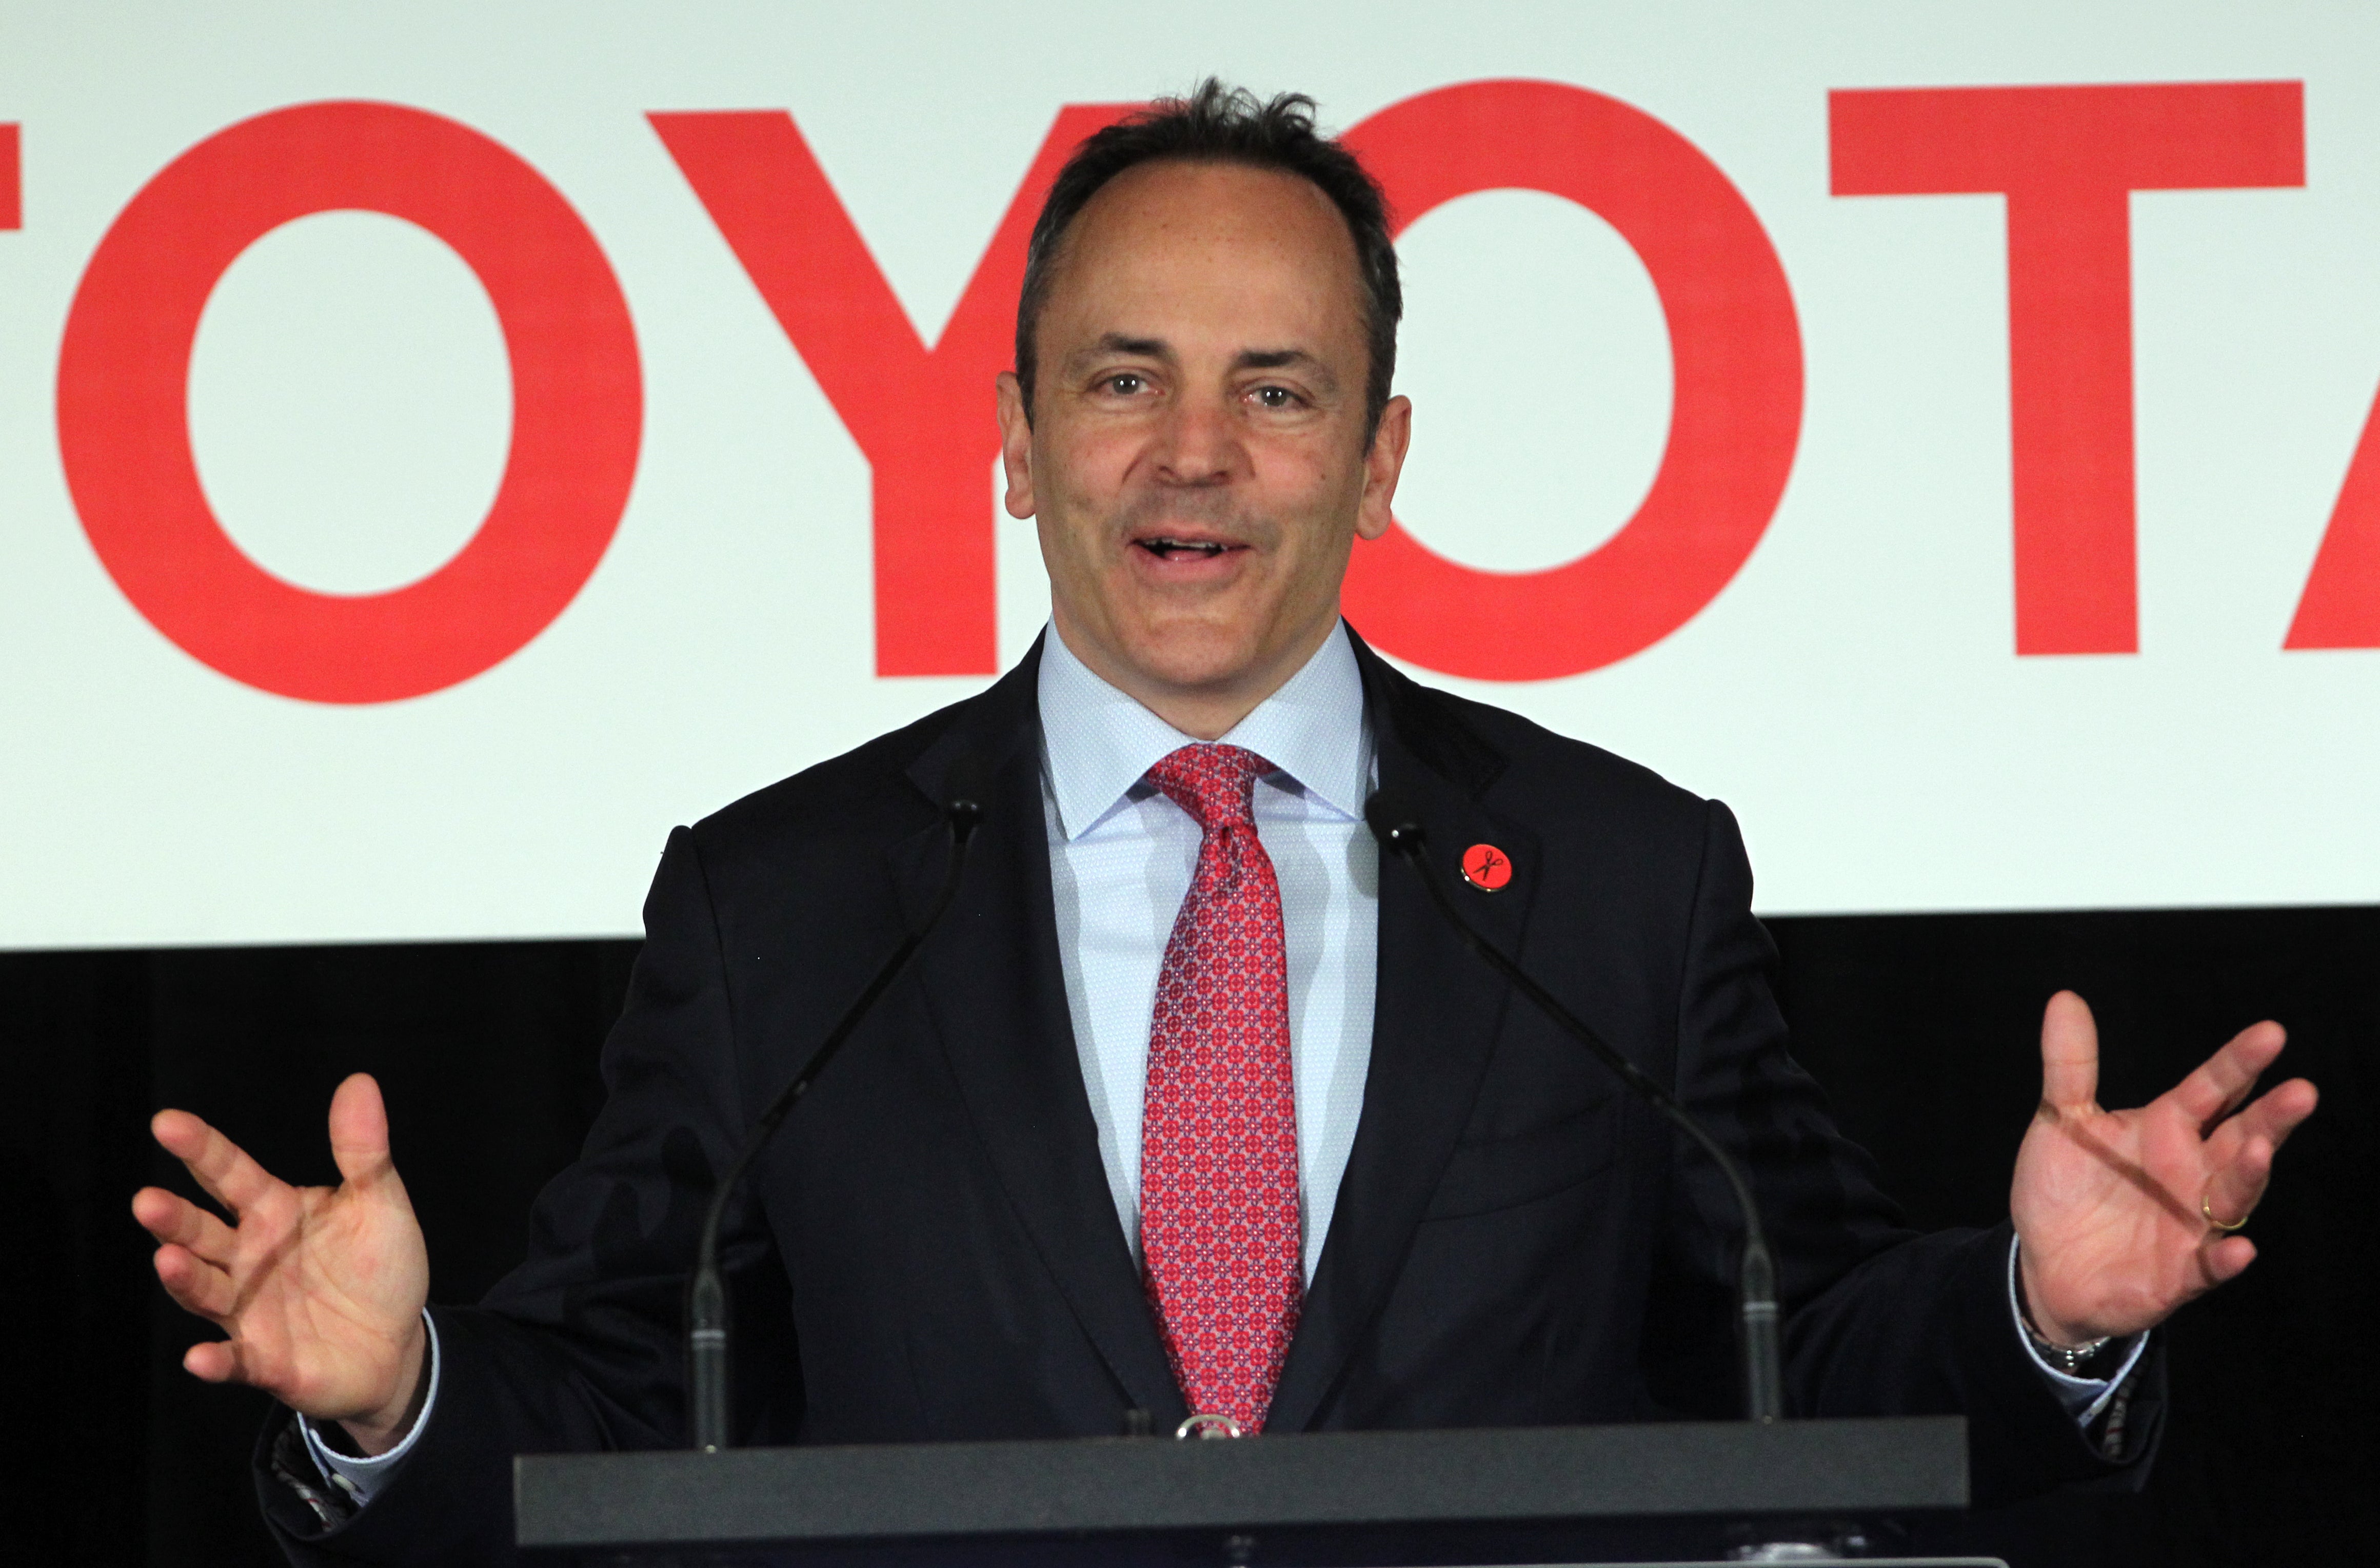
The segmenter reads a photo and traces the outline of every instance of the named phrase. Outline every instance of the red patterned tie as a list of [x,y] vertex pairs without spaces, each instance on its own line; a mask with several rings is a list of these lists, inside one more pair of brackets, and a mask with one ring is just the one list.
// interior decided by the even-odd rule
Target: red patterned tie
[[1251,1433],[1260,1429],[1299,1318],[1302,1295],[1297,1149],[1281,908],[1277,874],[1257,834],[1252,808],[1255,779],[1272,765],[1242,747],[1201,743],[1176,749],[1149,772],[1148,779],[1196,819],[1204,834],[1193,880],[1168,941],[1157,989],[1148,1062],[1142,1149],[1142,1240],[1148,1292],[1159,1315],[1175,1376],[1194,1413],[1229,1416]]

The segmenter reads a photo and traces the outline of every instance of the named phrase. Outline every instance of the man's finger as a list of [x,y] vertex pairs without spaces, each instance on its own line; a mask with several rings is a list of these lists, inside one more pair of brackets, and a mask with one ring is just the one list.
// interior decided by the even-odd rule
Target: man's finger
[[183,1356],[183,1365],[188,1372],[205,1381],[219,1383],[240,1380],[242,1363],[237,1343],[229,1341],[201,1343],[191,1346]]
[[2248,1096],[2256,1080],[2279,1053],[2287,1037],[2279,1025],[2267,1019],[2241,1031],[2169,1091],[2169,1099],[2186,1115],[2204,1127],[2227,1115]]
[[2315,1110],[2319,1097],[2313,1083],[2303,1079],[2292,1079],[2267,1091],[2224,1124],[2226,1130],[2235,1130],[2240,1138],[2264,1137],[2277,1149]]
[[184,1162],[200,1186],[236,1213],[251,1207],[282,1185],[233,1142],[200,1118],[185,1112],[171,1109],[159,1112],[152,1122],[152,1135],[161,1146]]
[[328,1116],[329,1137],[334,1157],[345,1181],[351,1183],[367,1182],[388,1173],[392,1167],[387,1121],[383,1102],[374,1078],[359,1072],[344,1079],[334,1095]]
[[2209,1285],[2220,1284],[2237,1277],[2252,1262],[2256,1255],[2254,1244],[2245,1236],[2228,1236],[2212,1239],[2201,1248],[2200,1258]]
[[2274,1144],[2264,1136],[2251,1136],[2231,1160],[2210,1174],[2204,1188],[2204,1214],[2218,1229],[2243,1223],[2252,1213],[2269,1182],[2274,1156]]
[[186,1310],[223,1325],[237,1307],[237,1294],[226,1272],[197,1257],[182,1246],[168,1244],[157,1249],[152,1265],[167,1294]]
[[2098,1054],[2095,1024],[2087,1003],[2072,991],[2061,991],[2051,998],[2046,1010],[2042,1030],[2043,1102],[2059,1112],[2088,1111],[2095,1102]]
[[220,1265],[229,1262],[236,1242],[236,1234],[218,1218],[179,1196],[156,1187],[144,1187],[133,1197],[132,1211],[137,1221],[161,1242],[180,1245],[206,1261]]

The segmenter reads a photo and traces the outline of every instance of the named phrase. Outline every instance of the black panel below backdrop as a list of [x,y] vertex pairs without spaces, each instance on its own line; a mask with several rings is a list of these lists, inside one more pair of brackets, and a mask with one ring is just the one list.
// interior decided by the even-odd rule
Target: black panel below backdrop
[[45,1348],[29,1358],[0,1352],[0,1440],[10,1448],[0,1479],[0,1558],[19,1562],[215,1568],[281,1562],[256,1514],[246,1466],[266,1402],[250,1391],[201,1385],[178,1368],[182,1351],[213,1331],[173,1307],[155,1282],[128,1200],[145,1181],[195,1192],[179,1167],[147,1140],[146,1120],[161,1105],[198,1111],[286,1180],[335,1182],[323,1123],[330,1092],[348,1072],[371,1071],[388,1100],[395,1159],[428,1237],[435,1298],[474,1299],[511,1267],[526,1246],[528,1207],[542,1183],[572,1158],[601,1099],[596,1051],[623,999],[636,944],[621,941],[0,955],[0,1254]]
[[2055,1499],[1931,1533],[1919,1547],[2002,1554],[2017,1564],[2201,1564],[2336,1562],[2380,1560],[2380,1442],[2372,1425],[2380,1396],[2380,1349],[2371,1324],[2380,1280],[2380,1149],[2375,1149],[2375,1052],[2380,1052],[2380,908],[1824,918],[1771,921],[1784,957],[1782,999],[1802,1060],[1828,1089],[1842,1124],[1880,1160],[1889,1187],[1919,1225],[1986,1224],[2005,1217],[2012,1156],[2039,1095],[2038,1022],[2047,995],[2070,987],[2092,1003],[2102,1038],[2101,1104],[2136,1105],[2167,1089],[2240,1027],[2277,1017],[2292,1038],[2268,1083],[2304,1075],[2322,1089],[2322,1107],[2287,1147],[2251,1231],[2262,1254],[2245,1276],[2180,1312],[2168,1326],[2173,1396],[2165,1444],[2145,1496]]
[[[474,1297],[517,1257],[533,1193],[571,1154],[596,1104],[595,1051],[624,991],[632,942],[552,942],[0,955],[0,1238],[17,1331],[0,1364],[0,1492],[6,1556],[28,1562],[225,1565],[275,1562],[253,1513],[245,1466],[261,1409],[256,1395],[199,1385],[177,1369],[180,1351],[206,1331],[164,1300],[125,1205],[134,1186],[169,1174],[145,1141],[146,1116],[163,1103],[200,1111],[293,1180],[331,1179],[322,1116],[331,1089],[347,1071],[371,1070],[388,1091],[399,1164],[430,1237],[436,1296]],[[2146,1496],[2062,1498],[1943,1527],[1912,1544],[1933,1550],[1987,1550],[2027,1565],[2298,1562],[2362,1556],[2380,1536],[2368,1413],[2380,1399],[2380,1354],[2364,1321],[2380,1280],[2370,1245],[2380,1212],[2371,1054],[2380,1040],[2380,908],[1793,919],[1772,922],[1786,958],[1784,1000],[1800,1051],[1920,1224],[1988,1223],[2004,1212],[2010,1161],[2039,1088],[2034,1042],[2042,1000],[2063,984],[2092,999],[2103,1021],[2103,1100],[2129,1104],[2166,1087],[2236,1028],[2269,1014],[2292,1028],[2285,1066],[2321,1084],[2325,1107],[2291,1147],[2253,1232],[2265,1255],[2245,1279],[2184,1313],[2169,1327],[2176,1392],[2166,1452]]]

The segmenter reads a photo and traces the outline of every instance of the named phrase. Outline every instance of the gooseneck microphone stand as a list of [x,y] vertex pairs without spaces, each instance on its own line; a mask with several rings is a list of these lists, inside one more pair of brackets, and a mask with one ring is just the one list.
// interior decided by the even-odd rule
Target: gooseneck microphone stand
[[923,924],[902,941],[797,1073],[759,1119],[716,1187],[700,1233],[697,1266],[689,1287],[688,1345],[692,1446],[702,1453],[731,1448],[728,1308],[726,1293],[717,1260],[719,1236],[729,1202],[753,1161],[859,1024],[895,980],[953,904],[962,879],[968,844],[983,815],[978,769],[973,757],[962,757],[946,778],[943,815],[950,833],[945,874],[940,891]]
[[1439,912],[1465,946],[1496,971],[1554,1023],[1579,1040],[1641,1099],[1656,1108],[1706,1154],[1724,1174],[1740,1209],[1744,1231],[1738,1295],[1742,1337],[1747,1417],[1755,1422],[1778,1422],[1784,1415],[1774,1263],[1750,1188],[1737,1162],[1661,1086],[1601,1038],[1468,924],[1430,869],[1426,857],[1426,835],[1416,818],[1385,791],[1374,794],[1366,804],[1366,821],[1381,845],[1411,866]]

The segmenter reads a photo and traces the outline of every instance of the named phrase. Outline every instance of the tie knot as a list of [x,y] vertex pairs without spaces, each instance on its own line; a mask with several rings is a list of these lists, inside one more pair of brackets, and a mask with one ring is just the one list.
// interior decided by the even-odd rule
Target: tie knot
[[1196,820],[1204,833],[1210,834],[1223,826],[1253,823],[1253,792],[1256,777],[1273,770],[1269,761],[1245,748],[1219,743],[1195,743],[1172,751],[1147,772],[1148,779]]

